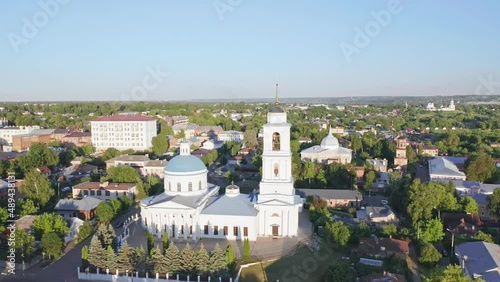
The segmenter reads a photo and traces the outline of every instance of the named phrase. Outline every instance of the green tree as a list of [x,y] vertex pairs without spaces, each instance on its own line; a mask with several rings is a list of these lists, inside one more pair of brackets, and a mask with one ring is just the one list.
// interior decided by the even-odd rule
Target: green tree
[[249,129],[251,130],[246,130],[243,134],[243,141],[246,148],[253,148],[257,146],[258,145],[257,134],[256,130],[254,129]]
[[500,217],[500,187],[496,187],[498,188],[495,188],[492,195],[488,195],[488,207],[492,213],[498,217]]
[[23,217],[21,216],[36,214],[38,210],[33,201],[34,200],[29,199],[23,200],[25,199],[20,199],[19,202],[21,209],[20,216]]
[[356,153],[363,149],[361,138],[358,134],[353,134],[351,137],[351,146],[354,152]]
[[47,166],[51,167],[57,165],[59,161],[58,154],[49,148],[46,144],[40,143],[32,143],[27,154],[18,156],[16,160],[19,164],[19,166],[23,171],[25,173],[35,168],[42,166]]
[[223,250],[220,248],[218,243],[217,242],[213,252],[211,253],[210,258],[210,273],[213,275],[219,274],[227,270],[227,260]]
[[107,179],[114,182],[121,183],[136,183],[141,182],[141,180],[138,173],[136,169],[130,166],[122,165],[124,166],[113,166],[108,169],[107,170],[107,175],[108,173]]
[[85,268],[88,266],[88,262],[89,250],[87,245],[84,245],[81,251],[82,267]]
[[495,165],[492,157],[488,154],[484,152],[472,156],[466,161],[465,165],[465,169],[466,175],[468,180],[484,182],[491,179],[495,171]]
[[313,162],[309,161],[304,164],[304,168],[303,172],[305,180],[306,179],[313,179],[315,176],[315,166]]
[[168,262],[169,262],[167,270],[164,272],[169,273],[173,273],[177,272],[181,270],[181,264],[180,253],[177,247],[172,243],[173,244],[170,244],[165,253],[165,257]]
[[32,170],[26,174],[25,178],[25,182],[19,189],[20,192],[29,199],[30,199],[40,207],[44,207],[55,193],[50,181],[45,175],[35,170]]
[[116,255],[111,245],[108,245],[106,251],[106,268],[110,270],[111,271],[115,269],[116,269]]
[[364,189],[367,190],[371,189],[372,186],[376,178],[376,172],[372,170],[371,170],[365,174],[365,180]]
[[419,262],[429,265],[434,265],[438,263],[441,260],[442,256],[436,248],[432,244],[428,243],[423,243],[420,248],[420,254],[419,259],[418,257]]
[[462,197],[460,202],[462,206],[462,210],[466,213],[476,215],[474,214],[478,214],[478,207],[476,202],[472,197],[468,196],[464,197]]
[[209,273],[210,267],[210,257],[203,244],[202,242],[200,246],[200,247],[196,253],[195,260],[196,267],[195,265],[195,267],[198,275],[204,275],[208,273]]
[[162,239],[163,255],[166,252],[169,246],[168,232],[167,234],[166,232],[162,234]]
[[127,242],[125,242],[121,247],[116,257],[116,266],[120,273],[124,273],[128,270],[129,272],[133,271],[133,269],[132,258],[135,252],[133,248],[129,246]]
[[189,243],[188,242],[183,250],[182,249],[181,256],[181,268],[183,272],[188,273],[193,273],[193,272],[196,268],[195,253],[191,247]]
[[53,233],[57,234],[61,240],[68,234],[69,230],[67,223],[62,216],[54,213],[44,213],[35,217],[33,224],[33,228],[35,235],[35,239],[40,239],[44,234]]
[[158,156],[162,156],[167,151],[168,147],[168,142],[167,138],[163,135],[158,135],[152,138],[152,149],[154,154]]
[[443,226],[442,222],[438,219],[432,219],[424,222],[423,226],[423,230],[421,233],[420,238],[422,241],[427,243],[440,241],[444,237]]
[[89,248],[88,261],[89,263],[95,267],[103,269],[106,267],[106,251],[101,244],[101,243],[99,239],[96,235],[94,235],[91,240]]
[[349,228],[339,221],[336,221],[331,223],[329,222],[326,223],[326,230],[328,233],[329,238],[341,246],[345,246],[348,242],[351,234]]
[[109,203],[105,202],[100,202],[102,203],[99,203],[96,209],[96,216],[98,220],[102,223],[107,223],[111,221],[115,215],[113,209]]
[[244,239],[243,252],[243,257],[245,260],[249,260],[251,257],[251,252],[250,243],[248,238],[246,238]]
[[396,234],[397,232],[397,228],[395,224],[387,224],[382,226],[382,232],[384,235],[391,236]]
[[14,232],[15,236],[15,247],[16,260],[17,262],[21,262],[24,255],[24,258],[29,258],[33,254],[35,245],[35,240],[34,236],[20,229],[16,229]]
[[490,243],[494,243],[494,241],[491,235],[483,232],[481,231],[480,231],[475,235],[474,234],[473,239],[478,241],[482,241]]
[[226,246],[225,257],[226,265],[231,268],[234,264],[236,259],[235,253],[232,245],[230,244],[228,244],[227,248]]
[[154,273],[168,273],[170,269],[169,264],[170,263],[162,253],[161,249],[157,248],[156,248],[153,255],[152,256],[153,269]]
[[325,281],[332,282],[351,282],[356,280],[356,277],[355,272],[351,267],[350,265],[342,261],[338,261],[330,266],[329,265],[328,271],[325,278]]
[[449,264],[445,269],[442,269],[438,268],[436,272],[431,273],[431,275],[427,280],[426,278],[426,282],[469,282],[476,281],[478,282],[478,280],[473,280],[464,274],[460,266],[458,265],[453,265]]
[[6,207],[0,207],[0,233],[2,233],[4,232],[6,228],[5,229],[6,220],[8,219],[9,215],[9,213]]
[[84,145],[81,147],[83,151],[83,152],[86,156],[90,156],[91,155],[95,152],[95,148],[93,147],[92,143],[87,143],[89,144]]
[[109,148],[105,150],[105,151],[101,156],[104,161],[114,158],[121,155],[122,153],[118,150],[114,148]]
[[147,239],[147,247],[148,253],[150,253],[152,249],[153,251],[154,245],[154,237],[152,233],[148,232]]

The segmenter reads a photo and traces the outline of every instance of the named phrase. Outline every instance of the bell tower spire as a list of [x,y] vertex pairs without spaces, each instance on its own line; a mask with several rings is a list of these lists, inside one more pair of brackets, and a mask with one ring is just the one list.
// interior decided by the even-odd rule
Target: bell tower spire
[[278,83],[276,83],[276,95],[275,106],[279,106],[279,96],[278,87]]

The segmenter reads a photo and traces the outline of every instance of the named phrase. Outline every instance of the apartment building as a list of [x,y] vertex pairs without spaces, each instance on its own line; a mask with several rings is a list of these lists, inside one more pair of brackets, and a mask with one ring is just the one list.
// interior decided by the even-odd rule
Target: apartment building
[[134,150],[146,150],[152,147],[152,138],[157,135],[156,119],[151,117],[139,115],[117,115],[113,116],[106,116],[100,117],[91,121],[92,143],[98,152],[111,148],[115,148],[119,150],[133,149]]
[[26,134],[21,134],[12,136],[12,149],[15,151],[23,151],[28,150],[32,143],[42,143],[47,144],[54,140],[53,135],[55,129],[36,129]]
[[40,127],[38,126],[22,126],[18,127],[10,126],[5,126],[7,127],[0,128],[0,145],[12,145],[13,141],[12,137],[15,135],[26,134],[30,133],[34,130],[36,129],[40,129]]

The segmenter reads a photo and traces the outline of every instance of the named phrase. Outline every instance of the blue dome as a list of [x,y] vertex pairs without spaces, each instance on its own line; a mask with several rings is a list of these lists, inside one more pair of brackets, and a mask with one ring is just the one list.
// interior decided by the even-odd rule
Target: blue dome
[[180,173],[190,172],[194,172],[203,170],[207,170],[204,164],[198,157],[191,155],[178,155],[170,160],[163,171],[168,172]]

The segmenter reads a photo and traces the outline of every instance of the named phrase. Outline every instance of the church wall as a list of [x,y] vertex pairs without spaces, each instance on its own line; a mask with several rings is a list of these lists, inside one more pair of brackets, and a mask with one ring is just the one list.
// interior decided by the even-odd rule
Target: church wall
[[[255,241],[257,238],[258,216],[232,216],[216,215],[202,214],[199,221],[200,233],[201,238],[214,238],[232,240],[242,240],[247,237],[250,241]],[[248,236],[244,237],[244,227],[248,227]],[[214,235],[214,227],[217,226],[218,231],[218,235]],[[227,226],[228,234],[224,236],[224,226]],[[234,235],[234,227],[238,227],[237,236]],[[208,225],[208,234],[205,234],[205,225]]]
[[[197,175],[169,175],[167,174],[164,180],[164,184],[165,192],[172,195],[178,194],[177,186],[179,182],[181,186],[181,192],[189,192],[189,183],[192,182],[192,192],[190,192],[190,195],[197,195],[198,193],[193,192],[200,191],[205,192],[207,188],[207,180],[206,173],[202,173]],[[199,184],[201,180],[201,191],[199,188]]]
[[259,214],[259,236],[268,237],[273,237],[273,226],[279,226],[278,231],[278,237],[292,237],[297,235],[298,227],[298,207],[294,205],[292,206],[262,206],[261,204]]

